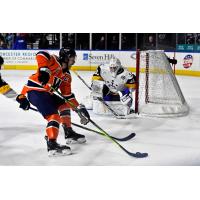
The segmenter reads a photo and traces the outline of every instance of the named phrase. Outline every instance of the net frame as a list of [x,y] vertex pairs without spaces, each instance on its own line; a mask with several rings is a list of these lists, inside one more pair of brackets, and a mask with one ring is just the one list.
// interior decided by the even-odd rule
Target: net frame
[[[175,117],[184,116],[189,113],[189,107],[184,97],[178,82],[175,76],[172,68],[170,64],[164,51],[160,50],[152,50],[144,51],[136,50],[136,83],[137,83],[135,95],[135,113],[145,116],[156,117]],[[159,94],[156,94],[156,89],[157,89]],[[165,83],[169,83],[170,87]],[[158,87],[160,83],[160,88]]]

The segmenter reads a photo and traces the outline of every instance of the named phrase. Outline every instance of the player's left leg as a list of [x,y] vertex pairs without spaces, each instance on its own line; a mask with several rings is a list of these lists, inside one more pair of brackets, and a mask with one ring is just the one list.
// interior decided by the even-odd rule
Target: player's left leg
[[57,143],[57,138],[58,138],[60,122],[61,122],[59,114],[51,95],[47,92],[32,91],[28,91],[28,98],[31,104],[33,104],[47,121],[46,131],[46,135],[45,138],[47,142],[47,147],[48,155],[50,156],[54,156],[67,155],[71,154],[71,148],[65,145],[61,145]]

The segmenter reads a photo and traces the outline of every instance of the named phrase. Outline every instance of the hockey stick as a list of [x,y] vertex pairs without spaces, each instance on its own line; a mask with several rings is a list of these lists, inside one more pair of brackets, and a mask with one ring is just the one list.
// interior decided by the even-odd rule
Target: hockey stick
[[[119,138],[112,136],[111,137],[116,140],[121,141],[127,141],[133,138],[133,136],[134,138],[136,134],[135,133],[131,133],[127,136],[122,138]],[[71,124],[75,126],[89,131],[92,132],[99,134],[104,136],[105,135],[100,132],[89,128],[88,128],[72,122]],[[29,109],[34,111],[39,112],[38,110],[32,107],[29,108]]]
[[[131,133],[127,136],[122,138],[119,138],[112,136],[111,137],[116,140],[121,141],[127,141],[133,138],[133,136],[134,138],[136,134],[135,133]],[[80,125],[72,122],[71,124],[77,127],[87,130],[91,132],[95,132],[96,133],[104,136],[104,134],[101,134],[103,133],[98,131],[85,127]],[[39,112],[36,108],[30,107],[29,109],[34,111]]]
[[[118,115],[106,102],[102,99],[104,98],[98,97],[97,96],[97,100],[99,100],[102,104],[103,102],[104,106],[106,106],[109,111],[111,111],[111,112],[116,118],[121,119],[125,119],[124,115]],[[85,85],[89,90],[93,90],[92,89],[85,81],[76,71],[72,70],[76,75]]]
[[105,136],[106,136],[111,140],[117,145],[125,152],[130,156],[137,158],[143,158],[148,156],[148,153],[144,153],[138,152],[134,153],[129,151],[126,149],[120,144],[115,140],[107,133],[93,121],[90,119],[89,121],[100,130],[102,131],[102,134],[103,132]]
[[[133,136],[134,138],[136,134],[134,133],[130,133],[128,136],[121,138],[116,137],[112,136],[111,137],[116,140],[119,141],[127,141],[133,138]],[[80,125],[72,122],[72,126],[73,125],[82,129],[88,130],[88,131],[96,133],[104,136],[104,134],[101,134],[103,133],[98,131],[85,127]]]
[[[14,90],[10,87],[11,86],[7,84],[7,85],[0,87],[0,94],[4,95],[6,97],[15,101],[16,101],[16,98],[18,95],[15,90]],[[39,111],[35,108],[31,107],[29,109],[33,110],[38,112]]]
[[39,112],[36,108],[30,107],[29,109],[34,111]]
[[92,89],[85,81],[75,70],[72,70],[76,75],[86,86],[89,90],[93,90]]
[[[88,119],[89,121],[90,122],[97,128],[102,132],[102,134],[112,141],[114,143],[119,146],[122,150],[130,156],[137,158],[143,158],[148,156],[148,153],[144,153],[138,152],[134,153],[129,151],[126,149],[114,139],[105,131],[92,120],[90,119]],[[71,105],[76,113],[80,116],[78,117],[82,117],[81,113],[79,111],[75,105],[63,96],[62,95],[60,92],[51,86],[51,89],[55,91],[64,101],[65,99],[65,102]]]

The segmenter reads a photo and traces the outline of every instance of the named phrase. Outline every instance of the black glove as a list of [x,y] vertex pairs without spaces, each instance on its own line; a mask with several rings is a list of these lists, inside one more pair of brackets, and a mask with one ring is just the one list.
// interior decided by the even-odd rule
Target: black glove
[[21,105],[19,107],[23,109],[24,110],[29,110],[30,106],[30,103],[26,97],[27,96],[25,96],[22,94],[21,94],[17,96],[16,101]]
[[81,124],[84,124],[85,125],[89,122],[90,116],[84,105],[80,104],[77,108],[77,110],[81,119]]
[[41,83],[42,85],[46,85],[48,82],[50,78],[50,76],[48,72],[46,71],[39,71],[39,74],[38,79]]

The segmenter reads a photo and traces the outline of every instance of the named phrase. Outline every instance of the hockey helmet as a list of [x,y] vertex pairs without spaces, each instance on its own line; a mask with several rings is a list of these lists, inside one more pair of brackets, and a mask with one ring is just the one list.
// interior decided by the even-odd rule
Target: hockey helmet
[[68,48],[61,48],[59,52],[59,58],[61,62],[66,62],[66,58],[68,61],[70,57],[76,57],[76,53],[74,49]]

